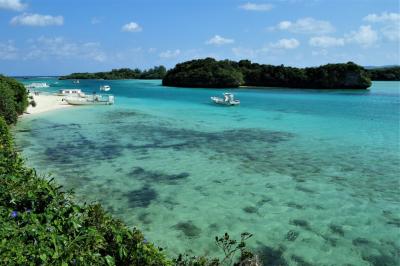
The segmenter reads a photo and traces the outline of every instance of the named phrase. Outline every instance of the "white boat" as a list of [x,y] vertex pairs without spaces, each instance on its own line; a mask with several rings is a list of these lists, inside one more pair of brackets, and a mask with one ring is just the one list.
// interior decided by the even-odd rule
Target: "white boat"
[[239,105],[241,101],[234,99],[234,95],[230,93],[223,93],[223,98],[213,96],[211,99],[214,103],[228,106]]
[[25,86],[25,87],[30,89],[33,88],[46,88],[51,87],[48,84],[44,82],[45,83],[33,83],[26,85]]
[[83,97],[87,96],[80,90],[82,89],[60,89],[58,93],[57,94],[57,95],[62,96],[70,96]]
[[100,91],[110,91],[111,89],[112,88],[108,85],[102,85],[104,86],[100,86]]
[[69,97],[63,99],[69,104],[72,105],[110,105],[114,104],[114,96],[112,95],[93,95],[91,96],[87,96],[83,98],[75,97]]
[[73,83],[75,84],[79,84],[81,82],[78,80],[74,80]]

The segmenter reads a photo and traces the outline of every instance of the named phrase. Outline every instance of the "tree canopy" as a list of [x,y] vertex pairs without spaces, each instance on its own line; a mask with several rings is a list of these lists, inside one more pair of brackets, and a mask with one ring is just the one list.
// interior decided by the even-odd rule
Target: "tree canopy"
[[178,64],[173,69],[169,70],[163,80],[163,85],[167,86],[186,87],[201,87],[210,88],[247,86],[276,87],[310,88],[327,89],[367,89],[371,84],[371,80],[366,70],[362,67],[351,62],[343,64],[329,64],[317,67],[302,68],[288,67],[281,65],[277,66],[253,63],[248,60],[242,60],[238,62],[226,60],[218,61],[212,58],[193,60]]
[[169,70],[163,80],[163,85],[167,86],[188,87],[238,87],[244,83],[243,76],[240,70],[235,65],[233,61],[223,60],[225,61],[216,61],[213,57],[200,60],[193,60],[178,64],[173,69]]
[[84,73],[72,73],[72,74],[60,77],[60,79],[103,79],[107,80],[128,79],[161,79],[165,76],[166,72],[166,67],[162,66],[156,66],[147,70],[143,71],[137,68],[135,69],[126,68],[114,69],[108,72]]
[[18,115],[22,114],[28,106],[28,96],[26,88],[20,83],[14,79],[10,78],[0,75],[0,116],[3,116],[5,121],[9,124],[16,123]]
[[388,67],[369,69],[368,72],[372,80],[385,81],[400,81],[400,66],[394,66],[392,67]]

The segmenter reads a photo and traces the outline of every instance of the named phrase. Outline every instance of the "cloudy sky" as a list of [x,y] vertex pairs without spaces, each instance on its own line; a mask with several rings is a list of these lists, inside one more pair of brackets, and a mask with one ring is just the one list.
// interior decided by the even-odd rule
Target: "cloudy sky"
[[249,59],[255,62],[271,64],[282,64],[294,66],[312,66],[333,62],[342,62],[353,61],[362,65],[378,65],[399,64],[400,21],[399,4],[397,0],[268,0],[264,1],[220,0],[48,0],[0,0],[0,73],[11,75],[56,75],[84,71],[102,71],[121,67],[146,68],[162,64],[169,67],[185,60],[210,56],[219,59]]

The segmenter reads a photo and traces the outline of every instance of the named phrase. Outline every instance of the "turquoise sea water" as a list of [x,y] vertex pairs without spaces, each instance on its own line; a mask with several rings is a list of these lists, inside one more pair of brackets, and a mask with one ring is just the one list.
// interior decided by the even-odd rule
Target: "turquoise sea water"
[[[210,255],[215,255],[214,236],[228,232],[234,237],[245,231],[255,234],[248,244],[264,259],[265,265],[277,265],[286,263],[290,265],[398,265],[400,261],[400,195],[399,191],[400,155],[399,144],[400,82],[375,82],[369,91],[338,91],[275,89],[260,90],[247,88],[233,90],[242,103],[237,107],[222,107],[211,104],[209,98],[228,90],[169,88],[160,86],[160,81],[141,81],[137,80],[109,81],[82,80],[78,86],[69,81],[61,81],[45,91],[55,91],[61,88],[79,87],[88,92],[98,89],[100,85],[109,84],[117,100],[114,106],[77,107],[22,118],[15,130],[17,144],[30,164],[43,173],[50,173],[67,189],[74,189],[79,200],[90,202],[99,201],[108,210],[131,226],[135,226],[143,230],[147,239],[156,243],[172,255],[182,252]],[[55,83],[56,78],[21,80],[26,83],[37,81]]]

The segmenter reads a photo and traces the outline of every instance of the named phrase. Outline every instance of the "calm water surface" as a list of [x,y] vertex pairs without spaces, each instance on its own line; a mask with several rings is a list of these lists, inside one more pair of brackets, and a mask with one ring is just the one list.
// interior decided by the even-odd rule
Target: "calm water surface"
[[[215,255],[214,236],[228,232],[234,237],[247,230],[255,235],[249,242],[250,246],[259,253],[267,266],[286,262],[290,265],[398,265],[400,244],[399,141],[400,82],[375,82],[369,91],[337,91],[270,89],[266,90],[246,89],[233,90],[242,103],[239,107],[221,107],[210,104],[209,97],[230,90],[167,88],[160,86],[160,81],[106,81],[82,80],[78,86],[69,81],[59,81],[46,91],[78,87],[89,93],[98,89],[100,85],[109,84],[117,100],[114,106],[79,107],[23,118],[15,130],[17,143],[29,163],[43,173],[50,173],[67,189],[74,189],[79,200],[90,202],[99,201],[113,214],[144,231],[146,238],[165,248],[168,253],[192,252]],[[37,81],[55,83],[56,78],[22,80],[26,83]]]

